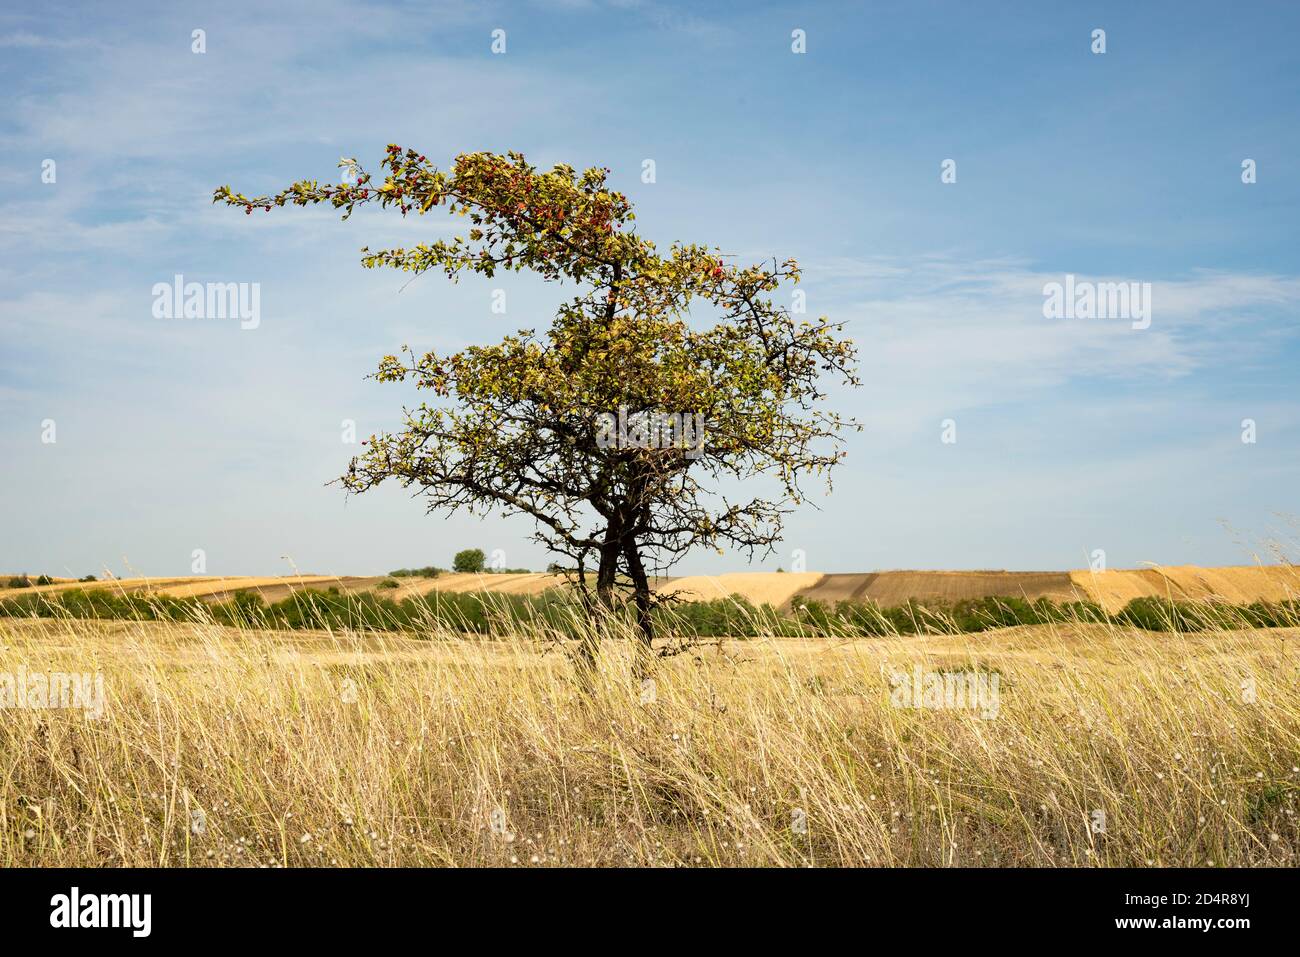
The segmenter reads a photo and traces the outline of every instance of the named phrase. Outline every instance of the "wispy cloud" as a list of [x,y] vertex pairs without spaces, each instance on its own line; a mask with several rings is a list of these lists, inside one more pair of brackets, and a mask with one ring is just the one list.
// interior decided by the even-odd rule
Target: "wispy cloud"
[[1093,383],[1099,392],[1128,393],[1134,386],[1188,376],[1210,364],[1272,353],[1279,339],[1293,340],[1300,332],[1293,318],[1300,305],[1300,278],[1206,271],[1183,278],[1078,275],[1078,281],[1109,282],[1153,281],[1151,327],[1137,330],[1125,319],[1048,319],[1043,316],[1044,284],[1063,281],[1064,274],[1008,260],[963,260],[937,255],[905,259],[873,257],[818,262],[806,270],[811,309],[846,321],[862,352],[868,423],[883,434],[904,438],[926,423],[967,410],[1016,402],[1048,404],[1058,400],[1052,391],[1073,382]]
[[43,36],[28,32],[16,32],[0,35],[0,48],[10,48],[40,50],[44,49],[59,50],[82,49],[88,47],[102,46],[102,41],[88,37],[61,37]]

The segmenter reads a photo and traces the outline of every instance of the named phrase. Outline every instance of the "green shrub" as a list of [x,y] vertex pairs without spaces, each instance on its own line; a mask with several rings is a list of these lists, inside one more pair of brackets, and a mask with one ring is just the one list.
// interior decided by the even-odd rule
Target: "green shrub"
[[1152,597],[1142,597],[1131,600],[1116,617],[1119,622],[1150,631],[1170,631],[1183,630],[1178,627],[1179,611],[1177,603],[1167,599]]
[[267,611],[268,606],[263,596],[258,592],[252,589],[237,592],[229,599],[212,606],[210,610],[214,618],[221,623],[239,627],[257,627],[269,624]]
[[778,615],[770,606],[757,607],[742,596],[733,594],[729,597],[705,601],[675,603],[664,607],[657,614],[659,631],[673,634],[684,634],[700,637],[733,637],[742,638],[778,633]]
[[[796,596],[789,611],[754,605],[740,595],[708,601],[666,603],[654,610],[656,629],[665,636],[710,638],[771,636],[848,638],[892,635],[959,634],[1006,626],[1074,622],[1114,623],[1155,631],[1293,627],[1300,623],[1300,602],[1256,603],[1246,606],[1181,602],[1157,598],[1136,598],[1114,617],[1093,603],[993,597],[953,602],[911,600],[887,609],[869,601],[840,601],[833,607]],[[0,599],[0,615],[27,617],[64,617],[139,620],[196,621],[211,619],[226,625],[264,628],[359,629],[423,633],[442,629],[477,634],[539,629],[564,637],[576,637],[585,626],[583,613],[569,593],[558,589],[530,596],[451,592],[435,592],[398,601],[373,592],[345,593],[334,585],[325,590],[302,589],[271,605],[257,591],[239,591],[226,601],[210,605],[198,598],[177,598],[137,592],[120,594],[107,589],[70,589],[59,593],[23,592]],[[400,584],[392,577],[378,586],[391,591]],[[619,612],[632,622],[632,609],[625,603]]]
[[453,571],[464,573],[482,572],[485,564],[485,553],[479,548],[463,550],[455,554],[453,562]]

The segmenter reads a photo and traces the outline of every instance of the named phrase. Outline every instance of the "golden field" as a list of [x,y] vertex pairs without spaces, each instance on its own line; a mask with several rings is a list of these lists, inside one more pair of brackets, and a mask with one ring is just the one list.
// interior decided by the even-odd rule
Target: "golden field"
[[[526,635],[488,641],[447,634],[418,639],[373,634],[236,630],[209,624],[0,619],[0,674],[41,671],[102,674],[107,708],[97,720],[74,710],[9,708],[0,712],[0,866],[600,865],[1295,866],[1300,845],[1296,797],[1300,784],[1299,629],[1157,635],[1105,625],[1013,628],[968,635],[828,641],[760,640],[713,643],[658,662],[649,685],[632,680],[624,641],[607,642],[598,675],[579,682],[565,651]],[[898,707],[891,676],[922,671],[998,676],[996,716],[968,708]]]
[[[887,608],[913,600],[940,600],[949,602],[986,597],[1047,598],[1056,602],[1080,600],[1095,602],[1113,614],[1134,598],[1153,597],[1192,601],[1219,601],[1237,605],[1300,598],[1300,572],[1290,563],[1228,567],[1164,566],[1096,572],[1085,570],[1045,572],[977,571],[889,571],[868,573],[748,572],[658,579],[655,590],[686,600],[711,600],[738,595],[755,604],[787,609],[795,597],[832,604],[843,600],[872,601]],[[17,589],[0,589],[0,596],[19,593],[57,594],[72,589],[90,588],[152,593],[176,598],[199,597],[213,601],[226,600],[241,591],[256,591],[268,602],[283,600],[299,589],[335,587],[344,592],[375,591],[387,576],[296,575],[277,577],[221,577],[125,578],[86,583],[56,578],[54,584]],[[434,578],[407,577],[396,579],[399,587],[382,592],[397,601],[438,592],[482,592],[506,595],[533,595],[565,585],[564,575],[541,573],[447,573]]]

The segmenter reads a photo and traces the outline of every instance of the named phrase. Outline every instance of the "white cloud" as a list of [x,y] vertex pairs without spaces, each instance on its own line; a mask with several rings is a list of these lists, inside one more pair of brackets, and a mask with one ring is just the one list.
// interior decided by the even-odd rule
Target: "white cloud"
[[58,50],[75,49],[101,45],[100,41],[86,37],[53,37],[39,35],[24,31],[0,35],[0,48],[37,49],[53,49]]
[[[1051,390],[1082,379],[1095,383],[1098,400],[1143,383],[1189,376],[1207,365],[1267,350],[1272,339],[1297,334],[1291,316],[1300,305],[1300,278],[1211,272],[1153,282],[1153,321],[1149,329],[1135,329],[1125,320],[1052,320],[1042,316],[1044,283],[1062,281],[1064,272],[1046,271],[1008,260],[964,261],[936,256],[912,260],[882,257],[822,262],[805,270],[811,311],[847,321],[846,333],[858,341],[867,403],[865,420],[873,432],[898,437],[914,434],[919,425],[967,410],[1014,402],[1030,404],[1057,401]],[[1143,277],[1078,275],[1079,281],[1149,281]]]

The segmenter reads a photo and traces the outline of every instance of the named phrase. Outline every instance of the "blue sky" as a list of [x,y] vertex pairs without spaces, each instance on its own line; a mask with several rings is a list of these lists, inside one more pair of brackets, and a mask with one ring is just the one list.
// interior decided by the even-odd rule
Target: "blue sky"
[[[387,142],[414,146],[443,164],[462,151],[520,149],[536,164],[604,165],[637,206],[639,230],[663,246],[676,239],[714,244],[737,260],[796,257],[804,268],[809,311],[845,321],[861,352],[864,386],[835,400],[864,423],[832,491],[791,517],[780,553],[755,567],[774,568],[802,548],[811,570],[1082,567],[1101,548],[1109,565],[1245,563],[1296,542],[1300,456],[1300,263],[1296,258],[1300,195],[1300,8],[1292,4],[1148,3],[687,4],[616,2],[57,4],[0,13],[0,386],[0,486],[6,502],[0,571],[184,575],[201,547],[211,574],[372,573],[410,564],[447,564],[458,547],[503,548],[510,566],[545,563],[525,521],[432,517],[398,488],[350,498],[326,484],[351,457],[339,424],[353,418],[361,435],[395,426],[406,392],[364,380],[379,357],[401,345],[448,350],[547,323],[562,293],[521,276],[460,283],[361,269],[358,250],[451,234],[451,220],[290,210],[249,218],[209,204],[213,187],[227,183],[250,195],[305,177],[334,178],[342,155],[375,166]],[[260,283],[261,325],[242,331],[236,321],[154,319],[151,288],[179,273],[191,281]],[[1043,286],[1070,273],[1084,280],[1152,283],[1152,322],[1043,318]],[[697,554],[678,573],[737,569],[741,557]],[[492,289],[507,290],[507,314],[490,311]],[[1257,161],[1257,183],[1240,181],[1245,158]],[[940,182],[943,160],[956,160],[957,182]],[[1091,53],[1093,29],[1106,30],[1106,53]],[[791,52],[793,29],[806,31],[807,53]],[[640,181],[643,159],[656,161],[656,183]],[[490,52],[495,28],[506,30],[506,53]],[[205,30],[206,53],[192,53],[192,30]],[[945,419],[956,422],[956,443],[940,442]],[[1256,442],[1241,442],[1245,418],[1256,421]],[[41,182],[45,159],[56,161],[56,182]]]

